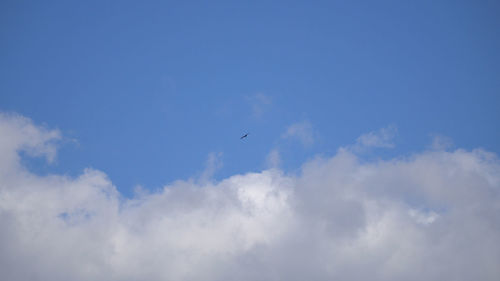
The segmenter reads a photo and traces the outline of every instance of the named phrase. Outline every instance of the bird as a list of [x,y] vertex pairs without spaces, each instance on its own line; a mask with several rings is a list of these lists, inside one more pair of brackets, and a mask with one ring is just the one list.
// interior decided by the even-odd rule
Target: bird
[[241,139],[246,138],[247,137],[249,133],[248,133],[244,134],[244,135],[239,138]]

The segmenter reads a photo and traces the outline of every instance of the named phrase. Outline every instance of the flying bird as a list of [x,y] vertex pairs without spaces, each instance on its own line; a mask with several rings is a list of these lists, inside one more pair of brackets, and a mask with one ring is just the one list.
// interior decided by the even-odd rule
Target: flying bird
[[249,133],[246,133],[246,134],[240,137],[240,139],[246,138],[247,137]]

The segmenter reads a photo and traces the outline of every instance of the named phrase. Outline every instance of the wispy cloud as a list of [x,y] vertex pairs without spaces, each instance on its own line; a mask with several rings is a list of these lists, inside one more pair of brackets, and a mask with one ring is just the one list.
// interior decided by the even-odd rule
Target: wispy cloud
[[202,173],[199,180],[204,183],[210,181],[213,177],[216,171],[223,167],[222,156],[222,152],[214,153],[216,152],[210,152],[207,158],[205,170]]
[[[278,169],[232,176],[217,182],[206,183],[180,180],[158,192],[141,192],[131,199],[122,198],[104,172],[88,169],[75,179],[60,175],[38,176],[27,171],[17,157],[4,157],[28,149],[35,155],[54,155],[52,142],[59,138],[59,133],[36,126],[25,117],[0,115],[0,250],[0,274],[4,280],[110,280],[380,280],[497,280],[500,275],[500,220],[500,163],[496,155],[483,150],[425,151],[412,157],[373,162],[362,161],[349,150],[341,150],[331,158],[319,158],[304,164],[300,174],[288,175]],[[218,155],[212,154],[208,161],[207,176],[217,167]],[[371,138],[360,140],[366,144],[380,144]]]
[[271,107],[272,103],[272,101],[271,97],[262,93],[257,93],[246,97],[246,99],[250,106],[252,111],[252,116],[255,118],[262,118],[267,110]]
[[359,153],[364,152],[372,148],[393,148],[394,144],[393,140],[397,133],[397,128],[391,125],[385,128],[382,128],[376,131],[373,131],[362,135],[357,138],[355,143],[344,148],[350,151]]
[[282,135],[282,138],[296,139],[300,141],[304,146],[310,146],[314,143],[315,139],[315,136],[312,125],[307,121],[301,121],[290,125]]
[[450,149],[452,146],[453,148],[453,142],[451,138],[442,135],[438,135],[436,134],[432,136],[432,142],[430,146],[431,149],[436,150],[443,150]]
[[383,128],[376,131],[370,132],[361,136],[357,138],[356,142],[356,146],[365,147],[391,148],[394,147],[393,139],[397,133],[397,129],[393,126],[388,126],[390,127]]
[[277,168],[280,166],[281,162],[281,158],[280,153],[277,149],[273,149],[267,156],[266,163],[267,161],[267,166],[271,168]]

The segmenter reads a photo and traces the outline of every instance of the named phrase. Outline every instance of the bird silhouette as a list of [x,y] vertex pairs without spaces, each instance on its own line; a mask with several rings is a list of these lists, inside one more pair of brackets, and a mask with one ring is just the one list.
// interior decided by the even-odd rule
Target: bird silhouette
[[246,133],[246,134],[240,137],[240,139],[246,138],[247,137],[249,133]]

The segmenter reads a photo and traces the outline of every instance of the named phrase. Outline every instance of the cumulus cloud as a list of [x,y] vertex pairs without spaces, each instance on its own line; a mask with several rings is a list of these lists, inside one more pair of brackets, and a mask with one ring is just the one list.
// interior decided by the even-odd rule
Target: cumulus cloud
[[311,146],[314,142],[314,134],[312,126],[308,121],[303,121],[292,124],[288,127],[286,131],[282,136],[284,138],[298,139],[304,146]]
[[[103,172],[87,169],[76,179],[60,175],[38,176],[29,172],[19,163],[19,157],[1,157],[2,172],[0,178],[0,271],[3,280],[498,280],[500,272],[500,164],[496,155],[483,150],[425,151],[409,157],[375,162],[362,161],[354,154],[345,149],[328,158],[318,158],[305,163],[299,174],[288,174],[278,169],[232,176],[218,182],[177,181],[156,192],[142,192],[132,199],[124,199]],[[1,155],[16,155],[21,151],[30,151],[31,155],[53,155],[52,144],[60,135],[56,132],[35,126],[25,117],[0,115]]]
[[47,161],[52,162],[56,155],[56,144],[61,138],[59,130],[49,130],[43,127],[36,127],[31,120],[22,116],[12,113],[9,114],[0,112],[0,174],[8,174],[12,168],[18,168],[19,163],[19,156],[18,152],[22,151],[31,156],[41,156],[46,157]]

